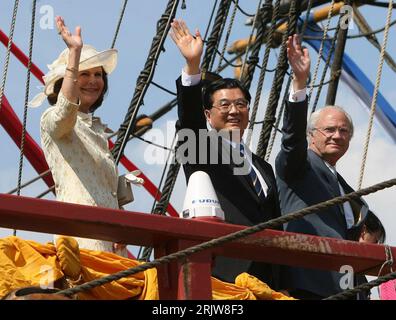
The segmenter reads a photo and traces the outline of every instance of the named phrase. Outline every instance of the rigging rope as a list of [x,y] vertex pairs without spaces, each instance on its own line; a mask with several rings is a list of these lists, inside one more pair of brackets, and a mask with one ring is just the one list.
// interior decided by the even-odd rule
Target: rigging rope
[[[229,5],[226,10],[225,15],[224,13],[223,23],[221,24],[221,28],[219,34],[218,42],[216,46],[215,47],[216,52],[220,51],[218,50],[220,43],[225,27],[227,21],[230,8],[230,5]],[[213,56],[208,70],[210,71],[213,69],[215,61],[216,55],[215,53]],[[210,41],[210,38],[209,39]],[[224,55],[223,56],[224,58]]]
[[280,0],[277,0],[274,7],[272,15],[272,20],[271,27],[267,36],[266,45],[266,49],[264,55],[261,72],[260,73],[258,82],[256,92],[255,98],[250,119],[246,141],[246,145],[250,145],[253,129],[255,122],[263,88],[264,81],[266,73],[267,64],[268,64],[271,47],[271,45],[276,28],[276,22],[279,18],[280,4]]
[[227,0],[221,0],[219,6],[211,33],[208,39],[204,56],[201,64],[201,68],[202,72],[210,71],[213,65],[216,54],[216,49],[218,47],[223,29],[226,22],[226,15],[231,5],[231,1]]
[[176,93],[158,84],[152,80],[151,83],[151,84],[164,91],[165,92],[166,92],[172,95],[176,96]]
[[275,140],[277,134],[281,118],[282,118],[283,112],[286,104],[286,100],[289,93],[289,89],[292,81],[292,76],[289,76],[284,93],[283,99],[281,101],[281,105],[280,109],[276,118],[276,122],[274,126],[275,131],[274,129],[272,132],[271,138],[269,143],[265,157],[265,161],[269,162],[269,158],[271,154]]
[[81,292],[92,289],[96,287],[146,270],[166,264],[174,260],[181,260],[193,254],[243,238],[268,228],[274,229],[293,220],[300,219],[305,216],[332,206],[344,203],[353,199],[357,199],[365,195],[396,185],[396,178],[395,178],[374,185],[370,187],[363,189],[341,196],[329,200],[282,216],[256,225],[231,234],[196,245],[191,247],[151,261],[132,268],[115,273],[74,287],[57,292],[56,294],[62,294],[68,296]]
[[391,280],[396,279],[396,272],[393,272],[389,274],[378,278],[367,283],[362,284],[352,289],[343,291],[343,292],[330,296],[322,300],[344,300],[352,298],[354,298],[358,292],[368,291],[372,288],[378,286],[383,283],[387,282]]
[[316,81],[317,76],[319,67],[323,53],[324,42],[327,37],[327,35],[331,20],[335,3],[335,0],[332,0],[330,9],[329,10],[327,18],[327,22],[325,27],[323,31],[323,35],[318,54],[317,62],[314,69],[314,73],[309,86],[308,102],[308,106],[313,92],[313,86],[312,86]]
[[[286,102],[286,99],[288,99],[289,90],[292,80],[292,70],[289,75],[284,94],[280,109],[276,118],[276,122],[274,126],[268,148],[265,156],[265,160],[268,161],[271,154],[276,137],[277,133],[280,132],[279,127],[281,119],[282,118]],[[308,25],[308,23],[310,12],[312,8],[313,0],[309,0],[308,5],[307,3],[306,17],[303,25],[300,32],[299,33],[301,38],[302,38],[305,32]]]
[[[25,93],[24,109],[22,129],[20,151],[19,168],[18,172],[17,189],[17,195],[20,196],[21,187],[21,183],[23,168],[24,149],[25,143],[26,131],[27,115],[29,98],[30,84],[30,80],[32,61],[33,48],[34,34],[35,23],[36,13],[36,0],[32,0],[32,15],[30,35],[29,42],[29,51],[28,58],[27,73]],[[16,233],[14,229],[14,236],[16,236]]]
[[[181,142],[178,142],[175,149],[174,155],[169,168],[162,192],[160,199],[157,203],[152,213],[153,214],[161,215],[165,215],[165,212],[170,200],[171,195],[174,188],[180,167],[180,163],[176,160],[178,147],[181,145]],[[153,248],[151,247],[146,247],[143,251],[142,260],[149,261]]]
[[[361,13],[356,5],[354,5],[353,8],[354,11],[353,18],[359,29],[360,33],[369,33],[373,32],[373,31]],[[381,50],[381,46],[376,36],[373,33],[365,37],[374,47],[380,51]],[[389,54],[385,51],[384,56],[385,61],[387,62],[388,66],[390,66],[395,73],[396,71],[396,64],[395,62]]]
[[[175,166],[176,162],[174,157],[171,162],[169,161],[172,154],[175,156],[176,151],[178,146],[174,146],[177,135],[177,131],[176,131],[171,145],[172,147],[171,152],[169,152],[167,158],[166,163],[163,170],[160,181],[157,191],[156,197],[154,197],[153,205],[151,210],[151,214],[165,215],[166,209],[169,203],[172,190],[173,190],[176,180],[172,177],[177,176],[180,166]],[[153,248],[151,247],[140,247],[139,250],[138,259],[144,261],[149,261]],[[157,203],[156,198],[157,198],[159,189],[162,187],[162,184],[169,162],[170,164],[164,187],[161,192],[161,196],[159,201]],[[142,253],[142,256],[139,255]]]
[[167,7],[157,24],[157,33],[153,40],[145,66],[138,78],[134,94],[123,123],[119,129],[119,133],[112,152],[117,164],[119,163],[127,143],[129,137],[134,128],[137,114],[139,108],[143,103],[143,99],[152,79],[159,56],[163,48],[163,44],[169,31],[171,23],[175,16],[179,0],[169,0]]
[[374,90],[369,121],[367,133],[366,137],[361,165],[359,177],[358,188],[361,189],[364,174],[367,157],[369,144],[373,125],[376,108],[377,99],[382,72],[382,69],[384,61],[384,56],[387,43],[393,6],[393,0],[389,1],[389,5],[387,14],[384,34],[383,43],[381,49],[379,62]]
[[111,50],[112,49],[116,46],[115,45],[118,35],[123,18],[127,4],[128,4],[128,0],[124,0],[124,2],[123,6],[121,10],[120,16],[117,24],[116,29],[111,46]]
[[[361,33],[354,35],[350,35],[349,34],[348,39],[352,39],[356,38],[365,37],[379,33],[384,31],[385,30],[385,26],[381,28],[370,32],[365,33]],[[396,20],[395,20],[390,23],[390,26],[392,26],[396,24]]]
[[227,31],[225,38],[223,47],[221,52],[217,70],[215,71],[218,73],[219,73],[221,68],[223,58],[227,63],[227,61],[224,57],[226,49],[227,48],[229,39],[234,22],[236,14],[238,3],[239,0],[235,0],[235,3],[234,8],[232,13]]
[[210,26],[212,22],[214,15],[218,0],[215,0],[211,13],[207,27],[205,31],[205,35],[204,36],[203,41],[206,41],[207,36],[210,28]]
[[254,14],[250,14],[248,13],[239,6],[238,1],[240,0],[232,0],[232,2],[234,2],[239,11],[246,16],[250,17],[254,17]]
[[6,55],[3,72],[2,79],[2,81],[0,89],[0,108],[1,110],[5,86],[7,76],[8,72],[9,61],[14,32],[16,21],[17,12],[19,3],[19,0],[15,0],[14,4],[12,20],[11,21],[10,32],[8,38],[8,42]]
[[[29,50],[27,70],[27,75],[25,93],[24,109],[22,129],[21,137],[20,154],[18,174],[17,187],[16,191],[18,196],[20,195],[21,187],[21,183],[23,168],[24,150],[26,133],[27,115],[29,98],[30,84],[30,80],[32,61],[33,46],[34,34],[35,23],[36,11],[36,0],[32,0],[32,17],[30,34],[29,43]],[[13,236],[17,236],[17,230],[13,229]]]
[[[242,82],[243,83],[245,82],[243,78],[244,78],[244,74],[247,61],[248,54],[252,43],[254,31],[256,29],[257,19],[264,13],[260,9],[262,1],[263,0],[259,0],[259,1],[255,15],[253,20],[252,27],[245,50],[244,58],[242,60],[242,65],[239,78]],[[261,22],[257,28],[257,31],[259,27],[262,31],[261,35],[261,39],[259,40],[256,35],[255,43],[257,48],[257,42],[263,39],[264,35],[264,27],[262,23]],[[254,64],[250,72],[254,72],[255,66],[256,65],[258,61],[258,57],[257,56],[253,62]],[[257,51],[258,49],[257,55],[261,47],[261,42],[259,42]],[[266,0],[267,5],[268,4],[268,0]]]
[[39,175],[34,178],[7,192],[5,193],[7,194],[11,194],[15,193],[18,189],[19,188],[21,189],[27,186],[28,186],[34,182],[46,176],[52,172],[48,169]]
[[[272,0],[266,0],[262,7],[258,7],[257,13],[255,16],[252,30],[246,50],[246,56],[244,60],[244,63],[241,69],[241,76],[243,85],[249,90],[251,85],[255,69],[255,67],[259,60],[259,53],[266,36],[265,31],[266,25],[271,21],[272,11]],[[252,48],[251,53],[249,58],[247,60],[247,56],[253,34],[253,30],[257,24],[256,30],[257,28],[256,34]],[[244,69],[247,63],[246,77],[245,74]],[[257,23],[257,17],[259,20]]]
[[285,74],[287,73],[288,65],[286,47],[286,42],[289,36],[296,32],[300,6],[300,1],[292,0],[290,5],[289,16],[289,22],[287,26],[287,33],[283,34],[279,58],[276,70],[266,111],[264,118],[264,123],[261,130],[257,151],[258,156],[264,159],[270,136],[275,119],[276,110]]
[[[335,48],[336,40],[338,37],[340,26],[343,16],[340,16],[337,25],[334,35],[332,39],[330,48],[327,57],[326,57],[324,69],[323,69],[321,78],[319,83],[314,102],[312,108],[311,113],[315,112],[319,99],[324,82],[327,72],[328,69],[330,65],[331,59],[332,56]],[[311,85],[312,91],[315,86],[316,85],[312,82],[311,81]],[[339,73],[341,72],[340,70]]]

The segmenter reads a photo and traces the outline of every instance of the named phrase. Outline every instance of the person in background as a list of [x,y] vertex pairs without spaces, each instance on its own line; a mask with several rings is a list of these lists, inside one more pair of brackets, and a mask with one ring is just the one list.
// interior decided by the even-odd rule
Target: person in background
[[[362,243],[383,244],[386,238],[386,232],[381,222],[377,216],[369,209],[367,216],[364,221],[362,225],[360,235],[358,241]],[[355,286],[357,286],[368,282],[366,277],[360,273],[355,276]],[[370,300],[371,291],[364,291],[359,293],[357,297],[358,300]]]

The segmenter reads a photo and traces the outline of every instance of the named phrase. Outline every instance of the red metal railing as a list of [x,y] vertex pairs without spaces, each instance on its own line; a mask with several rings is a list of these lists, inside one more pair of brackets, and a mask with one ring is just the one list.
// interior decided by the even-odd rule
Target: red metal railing
[[[154,247],[155,256],[160,257],[203,242],[247,228],[236,225],[153,215],[126,211],[64,203],[54,201],[0,194],[0,226],[33,231],[86,237],[143,246]],[[210,278],[212,257],[217,255],[296,266],[339,271],[341,266],[350,265],[354,271],[376,276],[386,257],[384,246],[308,235],[270,230],[264,230],[248,237],[189,256],[184,267],[178,261],[158,267],[159,293],[161,299],[211,299],[211,282]],[[390,271],[389,265],[382,270],[385,274]],[[392,254],[396,257],[396,247],[391,247]],[[392,267],[396,269],[396,260]]]

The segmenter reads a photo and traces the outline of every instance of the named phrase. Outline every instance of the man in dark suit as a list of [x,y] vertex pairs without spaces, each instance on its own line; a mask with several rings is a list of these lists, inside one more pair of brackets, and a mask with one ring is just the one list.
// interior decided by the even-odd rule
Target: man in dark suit
[[[285,111],[282,130],[283,134],[281,149],[276,160],[276,169],[282,215],[289,213],[330,199],[354,191],[337,172],[335,166],[338,160],[347,152],[353,133],[353,125],[350,117],[341,107],[331,106],[320,109],[312,114],[307,125],[307,100],[293,104],[287,103]],[[296,232],[335,238],[356,240],[356,228],[360,228],[364,219],[363,202],[349,202],[323,210],[317,214],[308,215],[301,219],[287,223],[286,231]],[[340,284],[341,273],[336,272],[299,268],[291,268],[291,282],[289,287],[291,295],[298,298],[319,299],[342,291]],[[288,39],[288,56],[290,60],[296,56],[304,57],[307,53],[307,49],[302,49],[297,38],[293,37]],[[291,96],[305,95],[306,77],[300,75],[298,81],[294,81]]]
[[[223,79],[216,81],[205,87],[202,94],[202,86],[200,64],[203,47],[203,43],[198,29],[193,37],[183,21],[173,20],[171,36],[187,62],[181,77],[177,80],[179,128],[193,130],[197,138],[199,130],[207,130],[207,121],[214,132],[224,132],[223,138],[219,139],[220,145],[214,148],[212,143],[208,149],[208,156],[204,160],[213,159],[213,152],[218,163],[200,161],[200,155],[206,150],[198,147],[207,141],[197,140],[197,153],[193,160],[183,164],[187,180],[194,171],[204,171],[209,175],[224,213],[226,222],[236,224],[250,226],[280,216],[280,212],[277,188],[274,173],[271,166],[262,159],[251,153],[248,147],[240,140],[248,124],[249,111],[248,107],[251,97],[248,91],[236,79]],[[213,275],[225,281],[233,282],[236,276],[244,271],[257,277],[275,289],[279,289],[279,267],[273,265],[244,260],[221,257],[216,257]],[[231,155],[236,154],[242,157],[243,165],[247,164],[247,170],[241,174],[237,175],[235,169],[241,168],[233,160],[237,158],[233,156],[226,158],[231,161],[222,161],[226,152]]]

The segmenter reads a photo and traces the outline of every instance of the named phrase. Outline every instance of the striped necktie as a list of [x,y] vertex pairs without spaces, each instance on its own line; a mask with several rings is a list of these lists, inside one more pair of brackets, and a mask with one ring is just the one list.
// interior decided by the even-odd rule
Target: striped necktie
[[[256,173],[252,166],[250,168],[249,176],[253,185],[254,189],[255,189],[256,193],[261,200],[265,201],[266,198],[265,195],[264,191]],[[245,158],[245,152],[244,147],[241,143],[240,146],[240,152],[241,156]]]

